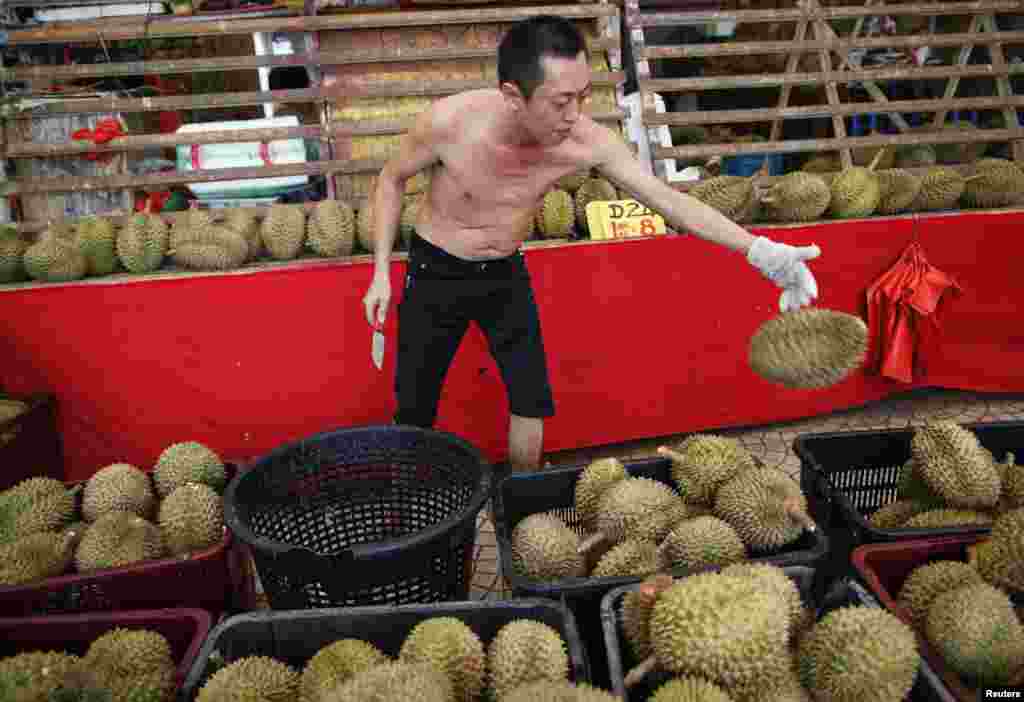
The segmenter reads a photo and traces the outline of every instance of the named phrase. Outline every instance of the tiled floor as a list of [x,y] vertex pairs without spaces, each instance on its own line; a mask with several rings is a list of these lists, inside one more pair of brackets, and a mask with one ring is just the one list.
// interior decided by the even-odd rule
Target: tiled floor
[[[918,390],[859,408],[792,422],[716,432],[720,434],[737,438],[755,455],[769,465],[781,467],[798,479],[799,461],[792,449],[793,440],[799,434],[830,431],[848,431],[866,429],[899,428],[918,425],[931,418],[951,419],[961,423],[1018,420],[1024,420],[1024,395],[994,395],[942,390]],[[493,527],[484,509],[479,520],[473,589],[473,597],[482,599],[502,598],[509,594],[498,573],[496,546]],[[647,440],[546,455],[545,459],[555,465],[582,463],[598,458],[614,456],[624,460],[654,456],[657,446],[682,437],[668,436]]]

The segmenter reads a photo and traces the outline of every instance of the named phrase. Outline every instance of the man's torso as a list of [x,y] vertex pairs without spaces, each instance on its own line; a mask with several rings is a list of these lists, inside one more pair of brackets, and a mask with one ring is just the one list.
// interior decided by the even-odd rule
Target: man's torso
[[505,257],[514,253],[531,232],[531,222],[541,197],[559,178],[589,167],[593,150],[589,145],[596,125],[586,116],[582,116],[568,139],[554,147],[509,146],[496,143],[493,127],[496,111],[502,109],[502,99],[498,90],[481,90],[462,94],[448,99],[458,101],[459,124],[452,139],[438,146],[440,161],[431,168],[428,196],[419,213],[417,232],[421,237],[457,257],[470,260],[482,260]]

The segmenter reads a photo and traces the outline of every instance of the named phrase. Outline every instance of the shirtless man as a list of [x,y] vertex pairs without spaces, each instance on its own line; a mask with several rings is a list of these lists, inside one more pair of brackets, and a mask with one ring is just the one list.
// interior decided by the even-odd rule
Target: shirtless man
[[368,322],[385,319],[392,295],[389,268],[406,180],[429,168],[431,185],[411,242],[404,291],[399,307],[395,423],[433,427],[443,380],[470,321],[479,323],[502,375],[510,403],[509,462],[513,471],[535,470],[541,464],[543,420],[554,413],[537,310],[528,273],[520,247],[531,231],[531,220],[545,191],[562,177],[591,167],[664,217],[675,231],[688,231],[744,255],[749,263],[784,290],[779,303],[783,311],[804,306],[817,296],[817,284],[804,262],[819,255],[817,246],[794,247],[755,237],[708,205],[675,190],[644,169],[620,137],[582,112],[591,90],[591,70],[585,42],[572,23],[559,17],[539,16],[519,22],[508,30],[498,49],[498,88],[467,91],[438,101],[420,115],[403,140],[400,150],[381,170],[373,203],[375,227],[374,276],[363,301]]

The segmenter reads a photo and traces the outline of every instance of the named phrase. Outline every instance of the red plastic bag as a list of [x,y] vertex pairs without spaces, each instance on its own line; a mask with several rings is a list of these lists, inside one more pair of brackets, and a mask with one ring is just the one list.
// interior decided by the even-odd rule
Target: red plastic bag
[[[90,140],[95,144],[104,144],[115,138],[126,135],[119,120],[112,118],[104,118],[98,122],[95,131],[87,128],[79,129],[72,134],[72,138],[76,140]],[[89,161],[108,162],[113,155],[112,153],[100,154],[94,151],[84,155]]]

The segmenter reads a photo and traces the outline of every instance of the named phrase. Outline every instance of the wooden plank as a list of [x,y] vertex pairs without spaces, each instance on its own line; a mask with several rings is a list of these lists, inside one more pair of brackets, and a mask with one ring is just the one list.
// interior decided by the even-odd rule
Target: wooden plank
[[33,194],[87,190],[116,190],[158,186],[182,185],[192,183],[204,183],[234,180],[305,175],[327,175],[377,173],[384,165],[387,159],[358,159],[354,160],[327,160],[317,162],[241,168],[204,169],[183,173],[162,173],[143,175],[72,177],[31,177],[8,179],[8,194]]
[[[341,86],[330,89],[309,89],[230,93],[161,97],[126,98],[52,99],[42,101],[30,112],[16,114],[15,119],[30,119],[36,117],[63,114],[108,112],[141,112],[196,109],[215,109],[283,102],[306,103],[352,98],[424,96],[444,96],[467,90],[494,87],[494,81],[481,79],[466,80],[406,81],[384,81],[359,87]],[[625,72],[593,72],[592,83],[598,87],[613,87],[625,81]]]
[[[839,37],[809,40],[777,41],[741,41],[700,44],[660,45],[647,45],[644,51],[644,58],[666,59],[671,58],[692,58],[712,56],[739,56],[780,53],[794,51],[809,51],[822,49],[843,52],[858,48],[915,48],[924,46],[935,47],[958,46],[977,39],[976,35],[960,33],[951,34],[872,37],[843,38]],[[994,40],[1010,43],[1024,43],[1024,32],[999,32]]]
[[[947,82],[944,94],[944,98],[949,99],[954,97],[959,85],[960,75],[951,75]],[[974,47],[974,42],[967,44],[960,49],[956,65],[959,67],[965,66]],[[982,17],[978,16],[973,16],[968,31],[975,34],[980,30]],[[945,110],[941,110],[935,114],[933,124],[940,126],[945,123],[946,117],[948,112]],[[989,66],[992,71],[991,75],[996,75],[994,64]]]
[[416,11],[407,10],[314,16],[299,16],[259,19],[239,17],[186,22],[154,18],[150,22],[125,20],[89,22],[51,23],[39,28],[8,31],[7,44],[11,46],[52,43],[60,44],[103,41],[229,35],[245,35],[262,32],[317,32],[321,31],[465,24],[508,23],[539,14],[552,14],[570,19],[587,19],[618,14],[618,7],[609,3],[592,4],[544,5],[521,7],[486,7]]
[[[993,65],[998,68],[1002,68],[1006,65],[1002,41],[996,38],[1000,33],[996,24],[994,16],[990,14],[983,17],[983,28],[986,34],[987,44]],[[1003,77],[996,79],[997,94],[1004,98],[1013,95],[1013,90],[1008,78]],[[1005,106],[1002,111],[1004,122],[1007,126],[1016,126],[1020,123],[1016,111]],[[1013,159],[1018,161],[1024,158],[1024,140],[1014,140],[1010,145]]]
[[[793,42],[778,42],[783,45],[798,46],[804,43],[808,26],[808,20],[801,20],[795,29]],[[785,73],[795,73],[802,53],[797,49],[788,54]],[[771,126],[769,141],[777,141],[780,137],[783,124],[783,120],[776,115]],[[792,86],[786,85],[781,88],[780,95],[777,105],[778,110],[785,109],[789,102]]]
[[[835,114],[835,108],[840,105],[838,90],[835,82],[829,82],[824,85],[829,106],[832,111],[832,125],[836,139],[843,139],[847,137],[844,118],[840,115]],[[818,53],[822,73],[833,74],[831,55],[827,49],[820,49]],[[841,165],[844,169],[852,167],[852,154],[849,147],[843,147],[839,151]],[[817,19],[814,23],[814,32],[817,39],[823,39],[827,34],[825,21]],[[817,0],[811,0],[817,9]]]
[[710,156],[753,154],[791,153],[829,151],[847,148],[925,144],[992,142],[1007,141],[1024,137],[1024,128],[1012,129],[973,130],[969,132],[932,132],[823,139],[788,140],[773,142],[710,144],[666,148],[662,147],[652,149],[652,158],[688,158]]
[[[828,117],[834,114],[845,116],[876,113],[879,108],[874,102],[843,103],[833,108],[826,105],[814,105],[794,107],[733,110],[719,110],[665,113],[661,114],[651,111],[643,113],[643,121],[650,126],[672,125],[763,122],[777,119],[806,119]],[[951,100],[937,99],[890,101],[885,102],[885,109],[904,112],[935,111],[940,104],[951,110],[976,110],[997,109],[1006,106],[1024,108],[1024,96],[956,98]]]
[[[868,17],[879,14],[877,9],[871,7],[838,5],[819,9],[810,16],[807,11],[799,9],[731,10],[704,10],[665,12],[644,12],[639,16],[640,27],[670,27],[692,24],[704,24],[731,21],[743,23],[755,23],[768,22],[773,23],[796,22],[804,18],[829,20]],[[928,16],[969,15],[981,13],[1021,13],[1021,4],[1015,0],[992,0],[983,2],[932,3],[887,5],[885,14],[893,16]]]
[[919,80],[958,77],[991,77],[1024,73],[1024,64],[1007,65],[1001,70],[988,65],[944,66],[929,68],[880,68],[871,70],[783,74],[750,74],[701,78],[665,79],[647,79],[644,88],[653,92],[683,92],[693,90],[713,90],[791,85],[822,85],[832,81],[844,83],[871,80]]
[[[6,69],[10,80],[66,80],[97,77],[149,75],[167,75],[234,70],[252,70],[260,68],[300,67],[324,65],[348,65],[370,63],[401,62],[493,58],[496,50],[489,48],[432,48],[413,50],[399,48],[395,49],[366,49],[341,52],[319,52],[278,56],[237,56],[173,60],[135,61],[94,64],[55,66],[23,66]],[[601,39],[588,43],[592,51],[603,51],[615,47],[615,39]]]

